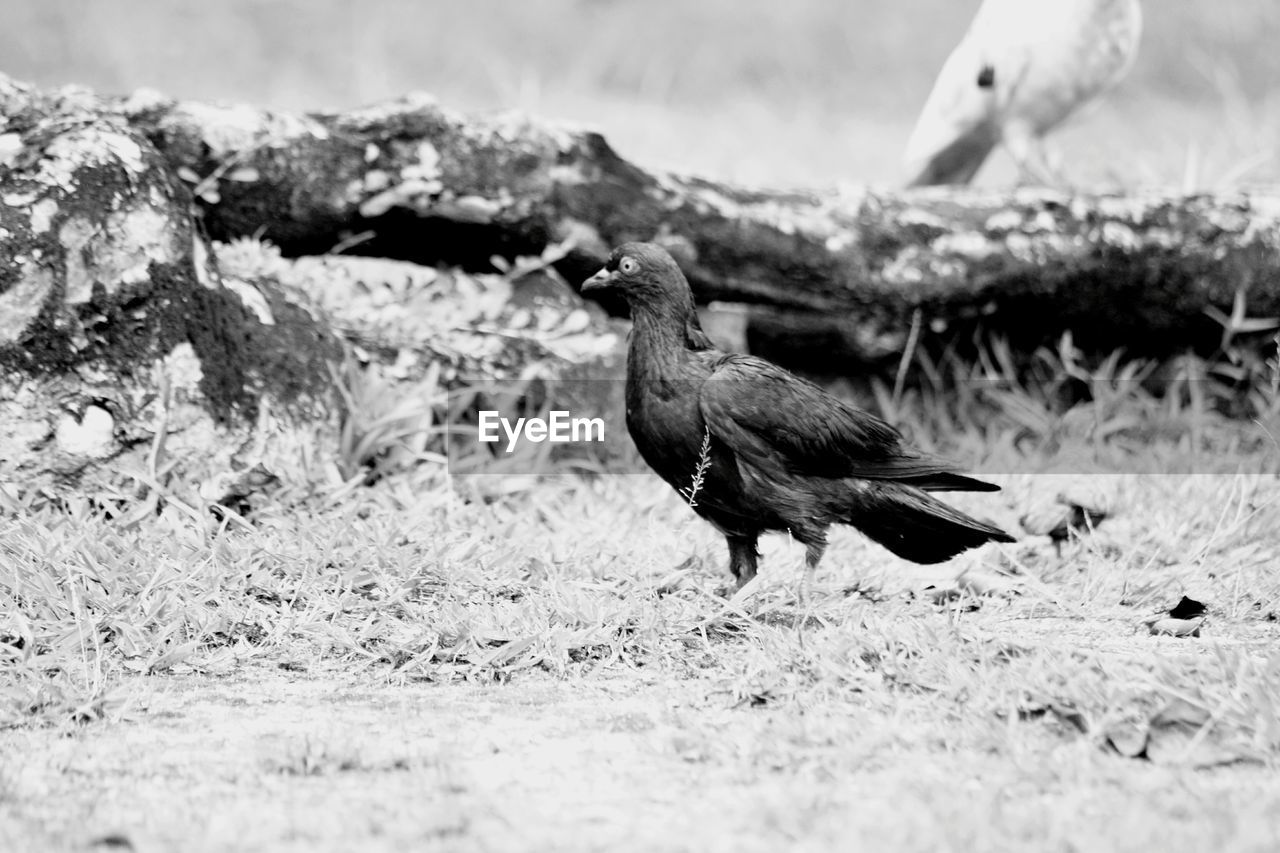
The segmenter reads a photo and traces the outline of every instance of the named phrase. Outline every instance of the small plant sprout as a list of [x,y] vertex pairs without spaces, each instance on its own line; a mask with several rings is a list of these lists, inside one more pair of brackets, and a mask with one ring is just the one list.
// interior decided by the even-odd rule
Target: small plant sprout
[[689,506],[694,509],[698,506],[696,497],[704,482],[706,473],[710,464],[710,448],[711,434],[708,426],[704,430],[704,436],[699,453],[699,459],[689,488],[680,490],[680,494],[685,497]]

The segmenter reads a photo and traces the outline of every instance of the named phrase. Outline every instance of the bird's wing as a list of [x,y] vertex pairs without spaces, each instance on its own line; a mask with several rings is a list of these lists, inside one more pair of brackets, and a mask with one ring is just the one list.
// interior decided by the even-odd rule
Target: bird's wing
[[[998,33],[992,29],[988,44],[1026,56],[1025,73],[1015,89],[1001,100],[1001,122],[1008,138],[1011,132],[1025,137],[1043,135],[1098,98],[1125,76],[1136,58],[1142,23],[1141,8],[1137,0],[1055,0],[1051,8],[1032,18],[1025,18],[1010,32]],[[1034,11],[1036,3],[1024,3]]]
[[1042,32],[1036,46],[1037,59],[1033,73],[1026,82],[1025,91],[1016,108],[1030,122],[1045,130],[1059,123],[1114,86],[1128,73],[1136,60],[1142,29],[1142,12],[1138,0],[1078,0],[1074,9],[1059,13],[1065,17],[1057,23],[1057,30],[1062,34],[1054,39]]
[[750,356],[732,355],[722,358],[699,391],[699,408],[713,437],[727,446],[739,458],[766,472],[781,469],[794,473],[831,478],[855,477],[918,481],[921,488],[981,488],[983,484],[958,476],[953,465],[905,447],[900,433],[882,420],[849,406],[818,387],[768,362]]

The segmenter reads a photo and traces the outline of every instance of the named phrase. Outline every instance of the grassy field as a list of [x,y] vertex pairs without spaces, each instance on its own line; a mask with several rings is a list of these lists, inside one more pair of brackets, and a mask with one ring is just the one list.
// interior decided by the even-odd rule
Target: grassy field
[[[141,849],[619,849],[845,849],[851,838],[867,849],[1268,850],[1280,841],[1276,760],[1280,753],[1280,580],[1275,571],[1280,484],[1274,454],[1219,456],[1216,475],[996,475],[1006,490],[964,504],[1010,528],[1047,494],[1085,482],[1116,514],[1059,554],[1044,536],[926,570],[891,557],[848,531],[837,534],[819,576],[801,586],[800,548],[777,536],[765,544],[765,583],[747,600],[726,599],[722,543],[666,486],[646,477],[557,477],[513,487],[500,499],[468,500],[474,489],[431,466],[401,471],[364,490],[315,482],[284,468],[287,487],[245,527],[197,526],[178,512],[131,525],[105,519],[84,503],[67,511],[30,507],[0,520],[9,638],[0,751],[0,845],[7,849],[78,849],[101,838],[126,837]],[[1185,594],[1209,604],[1200,637],[1151,636],[1145,624]],[[1068,446],[1025,464],[1046,468],[1085,449]]]
[[[1280,427],[1280,363],[1264,341],[1221,356],[1256,366],[1255,419],[1232,421],[1106,380],[1074,408],[1006,376],[988,406],[911,388],[893,413],[924,443],[971,463],[1005,490],[956,502],[1012,531],[1062,493],[1087,493],[1112,515],[1059,550],[1042,535],[924,570],[840,529],[816,579],[801,582],[801,548],[779,536],[764,542],[763,582],[748,597],[729,597],[723,540],[653,476],[453,478],[439,461],[395,465],[371,486],[335,442],[264,461],[283,481],[242,523],[193,513],[195,484],[172,478],[159,514],[153,495],[106,485],[71,500],[0,488],[0,850],[592,850],[1273,850],[1280,846]],[[934,73],[977,3],[949,0],[765,3],[548,0],[544,3],[17,1],[7,4],[0,71],[44,84],[75,82],[119,92],[147,84],[185,97],[237,99],[287,108],[338,107],[426,88],[460,109],[520,108],[600,126],[624,153],[643,163],[774,184],[896,181],[898,152]],[[1079,181],[1221,187],[1276,178],[1280,11],[1271,0],[1148,2],[1148,34],[1133,78],[1056,142]],[[1209,606],[1197,637],[1153,634],[1148,625],[1186,595]],[[997,184],[1011,173],[1002,159],[983,178]]]

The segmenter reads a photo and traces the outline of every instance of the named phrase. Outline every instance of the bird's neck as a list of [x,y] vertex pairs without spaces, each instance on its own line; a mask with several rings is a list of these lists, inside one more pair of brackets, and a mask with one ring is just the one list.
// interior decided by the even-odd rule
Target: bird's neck
[[693,353],[711,349],[711,342],[702,331],[694,306],[660,304],[656,305],[632,305],[633,326],[630,343],[630,365],[652,378],[662,378],[677,374]]

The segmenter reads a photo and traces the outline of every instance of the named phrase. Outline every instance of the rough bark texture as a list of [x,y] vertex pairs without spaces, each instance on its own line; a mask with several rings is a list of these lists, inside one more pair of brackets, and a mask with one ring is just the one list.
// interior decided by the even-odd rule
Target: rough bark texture
[[[1038,344],[1069,328],[1085,347],[1159,351],[1196,344],[1217,333],[1204,309],[1228,311],[1242,289],[1251,316],[1280,316],[1280,194],[1087,196],[1048,191],[785,192],[748,189],[642,169],[620,158],[598,133],[514,117],[464,118],[420,96],[341,114],[282,115],[246,107],[180,103],[146,91],[118,100],[75,89],[47,93],[0,77],[0,482],[39,472],[69,476],[165,439],[193,457],[215,446],[227,464],[264,444],[276,423],[331,423],[338,407],[332,365],[345,345],[409,378],[440,362],[450,378],[522,376],[536,363],[553,375],[580,366],[616,375],[619,337],[562,280],[581,281],[619,241],[657,239],[677,253],[701,301],[747,304],[733,319],[739,341],[787,360],[824,366],[897,358],[916,309],[933,333],[965,334],[977,324],[1009,333],[1017,344]],[[550,270],[526,275],[483,274],[493,256],[535,255],[559,246]],[[380,258],[285,258],[332,249],[337,243]],[[264,236],[284,252],[242,251],[247,236]],[[472,271],[438,272],[422,265],[441,261]]]
[[[100,112],[113,112],[150,140],[195,190],[207,232],[217,240],[261,234],[291,255],[324,251],[359,234],[368,237],[354,251],[420,262],[452,262],[479,269],[495,254],[536,253],[549,244],[571,240],[574,248],[556,267],[572,282],[591,272],[612,245],[630,239],[661,239],[677,251],[701,302],[749,303],[748,339],[775,347],[800,336],[799,348],[869,360],[894,356],[902,347],[909,319],[918,307],[934,331],[983,324],[1029,345],[1071,328],[1084,347],[1167,350],[1208,341],[1216,330],[1202,312],[1210,304],[1226,310],[1242,286],[1252,315],[1280,315],[1280,192],[1188,197],[1159,193],[1093,196],[1038,189],[999,193],[976,190],[816,193],[748,189],[642,169],[620,158],[598,133],[511,116],[467,119],[422,95],[347,113],[279,114],[246,107],[183,103],[142,91],[128,98],[85,103]],[[37,110],[50,98],[27,91]]]
[[0,479],[30,480],[36,473],[70,478],[99,461],[115,458],[155,436],[158,423],[174,438],[171,451],[214,452],[217,434],[233,422],[253,422],[264,399],[281,410],[309,416],[327,400],[324,360],[337,352],[334,336],[308,313],[271,292],[216,276],[204,241],[193,228],[189,194],[148,141],[119,117],[103,113],[82,93],[50,97],[8,86],[3,88],[5,156],[0,175]]
[[511,255],[568,240],[576,247],[557,267],[574,283],[594,269],[610,246],[631,239],[661,239],[677,252],[701,302],[751,303],[747,335],[761,345],[804,337],[798,348],[870,361],[898,354],[917,307],[933,331],[983,324],[1028,346],[1070,329],[1083,347],[1165,351],[1207,342],[1218,332],[1203,312],[1210,305],[1226,310],[1243,286],[1253,316],[1280,316],[1280,191],[1192,197],[1156,192],[1127,195],[1078,195],[1051,190],[996,192],[967,189],[818,193],[753,190],[642,169],[620,158],[598,133],[511,117],[465,119],[420,96],[345,114],[280,115],[243,108],[216,108],[137,96],[116,105],[172,162],[216,190],[204,204],[207,226],[216,237],[263,233],[290,253],[324,250],[358,232],[374,233],[359,250],[391,257],[482,265],[495,253]]
[[445,378],[519,376],[535,367],[553,376],[582,361],[608,362],[618,347],[599,310],[588,311],[572,289],[545,274],[473,276],[365,258],[287,260],[257,242],[209,243],[190,188],[144,132],[121,111],[80,89],[49,94],[0,78],[0,483],[54,491],[99,472],[157,477],[156,466],[200,469],[197,478],[248,469],[279,439],[298,444],[297,428],[333,432],[343,404],[333,379],[342,358],[387,364],[395,377],[411,382],[431,364],[443,365]]

